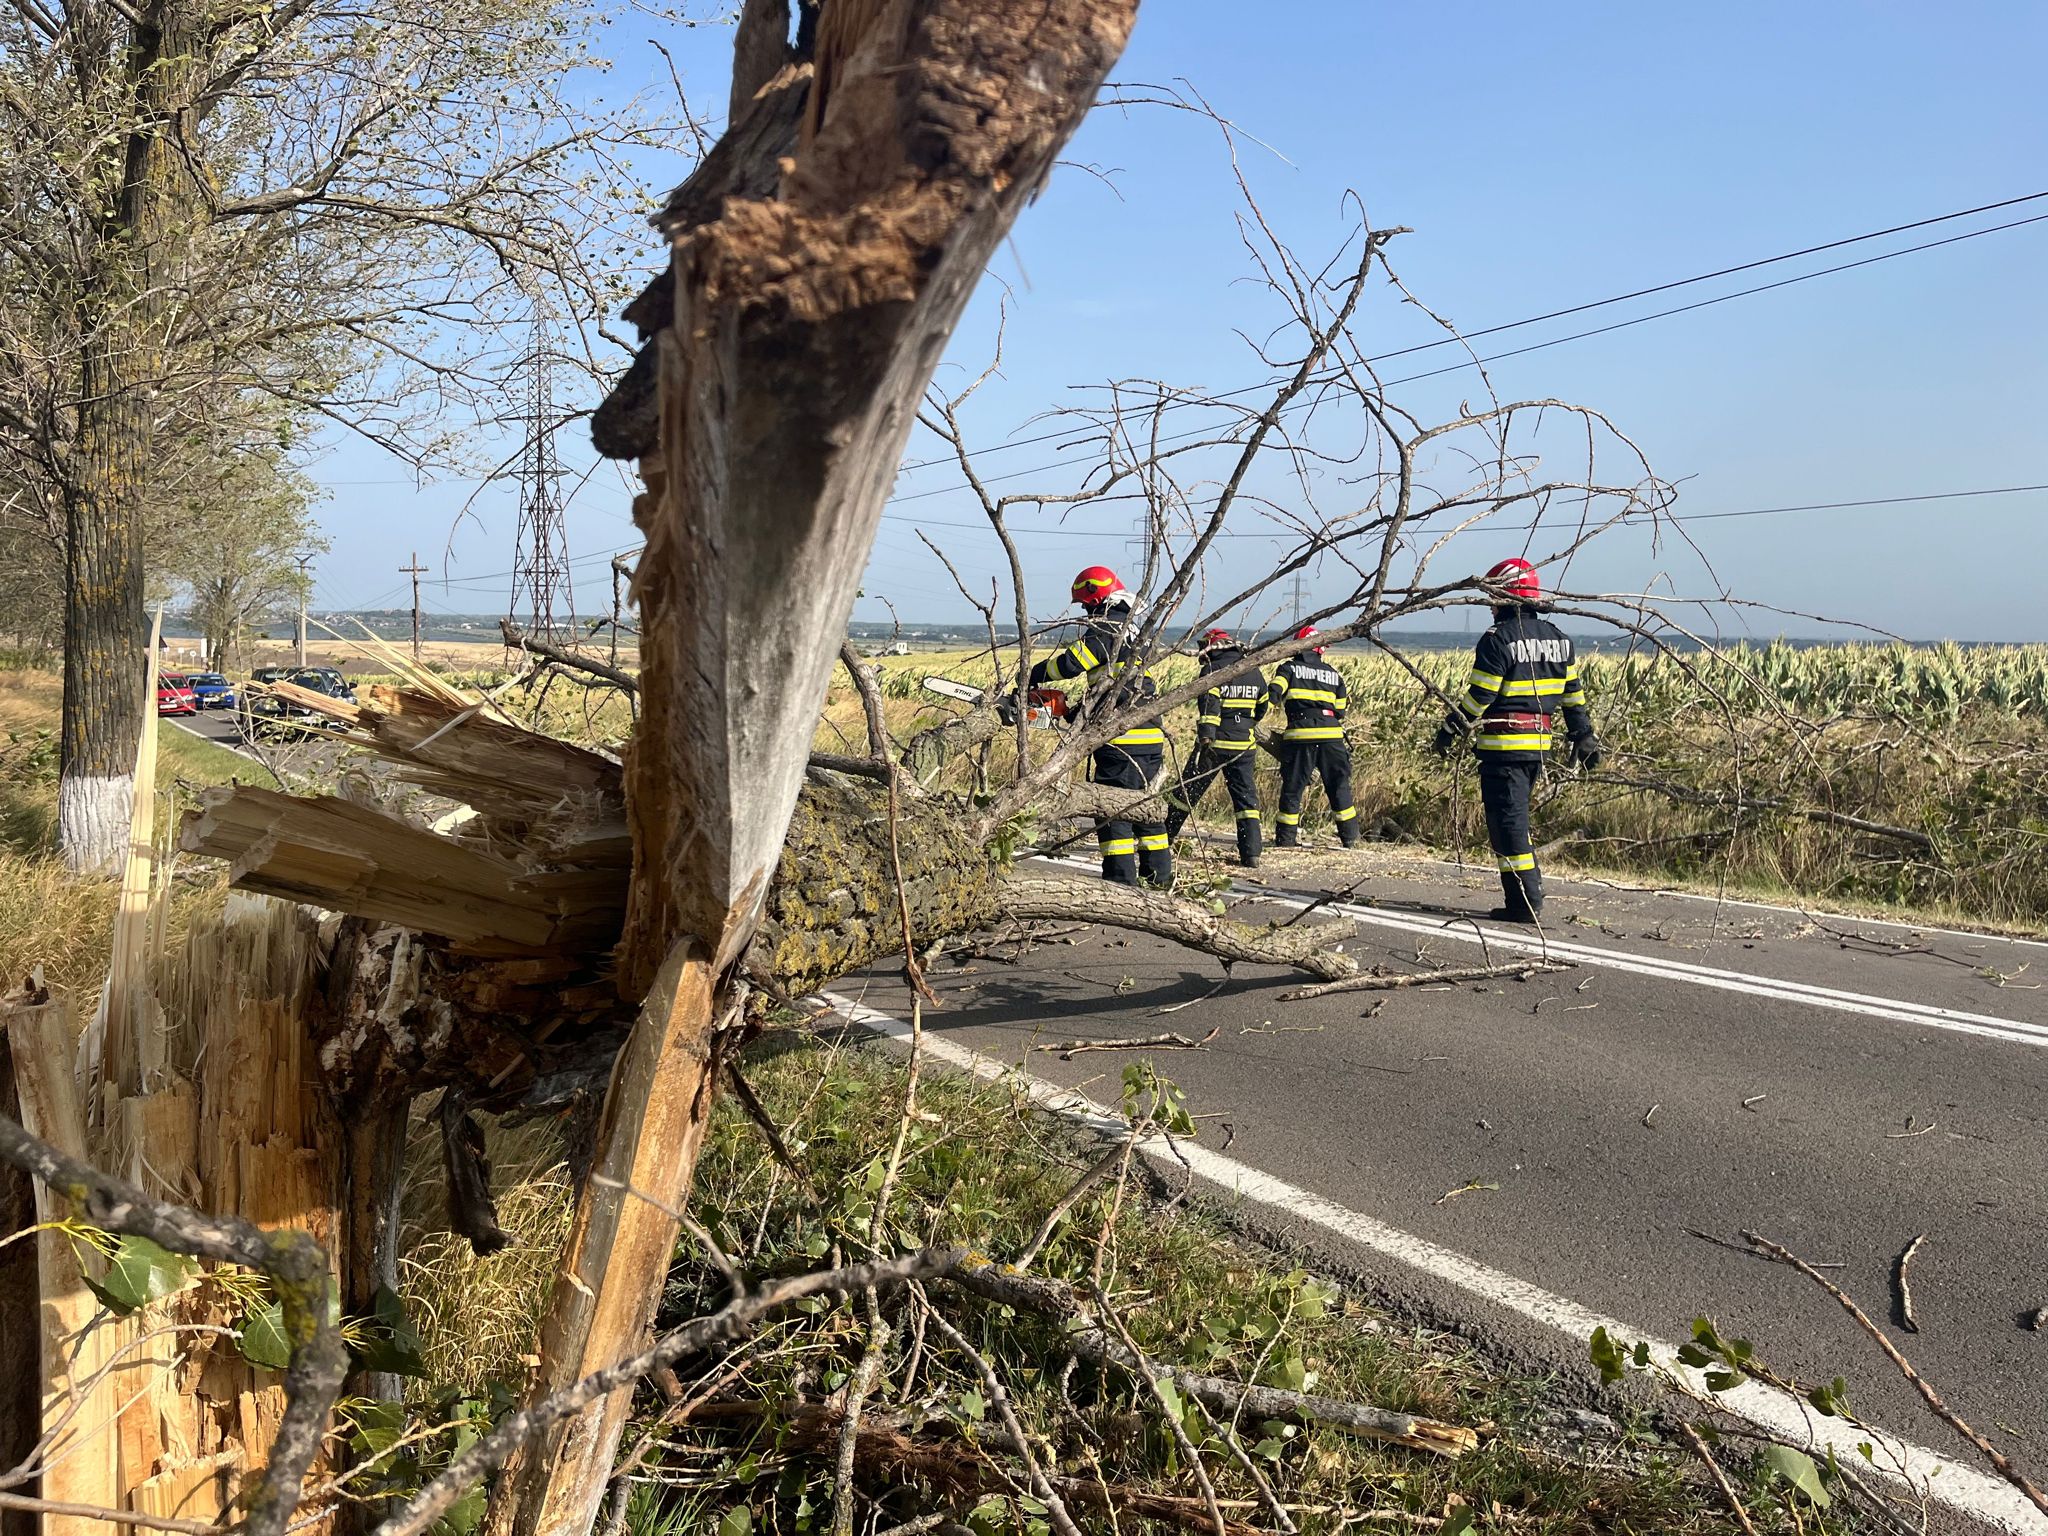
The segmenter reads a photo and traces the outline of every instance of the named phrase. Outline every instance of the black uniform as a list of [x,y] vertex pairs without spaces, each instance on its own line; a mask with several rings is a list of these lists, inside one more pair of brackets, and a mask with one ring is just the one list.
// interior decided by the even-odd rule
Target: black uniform
[[1317,652],[1308,649],[1280,665],[1269,687],[1269,703],[1284,708],[1287,723],[1279,742],[1282,779],[1275,846],[1296,847],[1303,799],[1310,782],[1320,774],[1344,846],[1351,847],[1360,841],[1351,784],[1351,758],[1343,727],[1348,695],[1342,675]]
[[[1085,701],[1089,711],[1120,708],[1158,696],[1156,681],[1118,636],[1126,627],[1122,617],[1093,619],[1078,639],[1035,664],[1029,677],[1032,687],[1088,675],[1093,679]],[[1173,874],[1169,839],[1164,821],[1114,818],[1098,822],[1097,834],[1104,879],[1130,885],[1144,882],[1170,889]],[[1157,717],[1133,725],[1093,753],[1094,782],[1127,789],[1143,789],[1158,776],[1163,765],[1166,735]]]
[[1575,761],[1597,762],[1599,748],[1579,678],[1572,641],[1530,606],[1495,609],[1496,622],[1478,642],[1465,696],[1439,733],[1438,745],[1446,750],[1468,726],[1478,763],[1482,804],[1505,898],[1504,915],[1528,921],[1540,912],[1543,901],[1541,874],[1532,849],[1529,810],[1531,796],[1554,741],[1554,716],[1561,709]]
[[[1236,814],[1236,836],[1240,864],[1256,868],[1262,850],[1261,813],[1255,785],[1256,749],[1253,730],[1268,708],[1265,678],[1255,669],[1203,692],[1198,705],[1197,750],[1170,800],[1166,828],[1169,838],[1176,837],[1219,774],[1223,778]],[[1243,651],[1235,646],[1215,649],[1204,658],[1204,674],[1227,670],[1240,660]]]

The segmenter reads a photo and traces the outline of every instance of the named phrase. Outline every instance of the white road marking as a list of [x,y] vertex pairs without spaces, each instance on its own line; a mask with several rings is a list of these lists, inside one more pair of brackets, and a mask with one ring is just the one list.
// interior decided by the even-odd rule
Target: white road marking
[[[1905,919],[1891,919],[1862,914],[1837,913],[1815,907],[1803,907],[1712,893],[1657,887],[1633,886],[1618,882],[1546,873],[1546,882],[1607,893],[1673,898],[1724,906],[1737,906],[1810,919],[1824,918],[1844,923],[1895,928],[1918,934],[2048,949],[2048,940],[1981,930],[1965,930],[1936,926]],[[1419,861],[1491,881],[1494,875],[1493,868],[1430,857]]]
[[[1886,1019],[2048,1047],[2048,1026],[1772,977],[1729,971],[1662,957],[1643,956],[1552,939],[1547,942],[1494,928],[1475,929],[1471,923],[1444,925],[1437,921],[1339,902],[1326,908],[1337,915],[1374,925],[1479,944],[1482,932],[1488,945],[1530,955],[1547,955],[1716,989],[1776,998]],[[1307,905],[1284,897],[1280,905]]]
[[[1322,907],[1333,915],[1406,933],[1479,945],[1483,933],[1485,946],[1528,955],[1549,955],[1581,963],[1705,988],[1762,997],[2029,1046],[2048,1048],[2048,1026],[1766,976],[1719,969],[1663,957],[1633,954],[1559,940],[1530,937],[1526,929],[1508,931],[1467,921],[1452,922],[1339,902]],[[1229,889],[1235,897],[1299,909],[1313,904],[1307,898],[1234,884]],[[1046,861],[1092,870],[1088,861],[1067,858]]]
[[[1283,1213],[1581,1342],[1602,1326],[1617,1340],[1647,1343],[1653,1360],[1735,1415],[1772,1434],[1824,1454],[1830,1449],[1849,1468],[1864,1466],[1857,1443],[1871,1443],[1877,1470],[1906,1483],[1914,1492],[2019,1536],[2048,1536],[2048,1523],[2013,1486],[1967,1465],[1890,1435],[1823,1418],[1799,1400],[1753,1380],[1720,1394],[1708,1394],[1700,1375],[1677,1361],[1678,1346],[1449,1249],[1407,1233],[1195,1143],[1179,1142],[1176,1149],[1143,1143],[1145,1155],[1169,1168],[1182,1157],[1200,1178],[1246,1201]],[[921,1048],[933,1058],[984,1079],[1019,1083],[1039,1107],[1097,1131],[1121,1134],[1126,1124],[1099,1103],[927,1030]],[[912,1032],[907,1021],[829,991],[820,998],[850,1023],[907,1044]]]

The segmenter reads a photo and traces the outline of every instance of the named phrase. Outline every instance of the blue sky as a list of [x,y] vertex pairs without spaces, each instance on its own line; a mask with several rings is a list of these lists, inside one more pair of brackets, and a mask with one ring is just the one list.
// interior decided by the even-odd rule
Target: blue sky
[[[2048,189],[2048,116],[2039,103],[2038,61],[2048,54],[2048,8],[2020,3],[1934,10],[1897,4],[1464,6],[1288,0],[1255,9],[1216,0],[1147,0],[1117,80],[1187,83],[1274,153],[1243,144],[1243,164],[1270,222],[1316,265],[1342,241],[1353,188],[1377,225],[1410,225],[1391,253],[1411,290],[1464,328],[1474,329],[1898,223]],[[1502,397],[1561,396],[1603,409],[1682,490],[1679,511],[1696,513],[2048,483],[2041,410],[2048,393],[2048,223],[2037,223],[1494,364]],[[973,403],[969,427],[991,449],[1084,386],[1127,376],[1228,389],[1266,376],[1233,328],[1261,335],[1280,317],[1247,275],[1229,166],[1214,126],[1187,113],[1147,108],[1094,113],[1067,158],[1106,170],[1114,184],[1067,167],[1024,215],[961,326],[943,382],[987,361],[1001,295],[1009,306],[1003,372]],[[2048,540],[2048,492],[1690,523],[1721,582],[1747,599],[1927,638],[2048,640],[2037,567]],[[434,607],[483,612],[502,605],[515,502],[508,487],[486,487],[460,529],[455,514],[475,486],[413,487],[369,450],[341,446],[314,473],[330,485],[319,600],[335,607],[403,602],[397,567],[414,546],[454,583],[427,589]],[[905,474],[864,583],[909,620],[971,616],[916,535],[921,522],[977,586],[999,569],[993,544],[977,511],[948,469]],[[1054,615],[1078,566],[1125,559],[1130,512],[1098,508],[1022,538],[1036,614]],[[2048,211],[2046,201],[1500,337],[1512,346],[1888,249]],[[609,589],[601,553],[634,541],[621,476],[602,465],[574,497],[570,537],[584,610]],[[1690,595],[1710,585],[1691,552],[1624,535],[1580,562],[1574,584],[1632,591],[1659,579]],[[704,27],[669,40],[700,100],[723,99],[724,29]],[[1428,337],[1417,318],[1378,297],[1359,329],[1375,351]],[[1397,393],[1421,415],[1448,412],[1478,388],[1471,374],[1421,382]],[[666,84],[666,67],[621,25],[619,78]],[[1471,537],[1446,554],[1443,570],[1480,569],[1521,542]],[[1817,633],[1806,620],[1719,612],[1722,631]],[[1043,445],[991,452],[986,472],[1028,471],[1058,461]],[[574,482],[591,462],[573,430],[561,445]],[[1006,487],[1059,490],[1071,482],[1050,469]],[[1254,563],[1273,546],[1243,538],[1229,559]],[[937,444],[920,432],[908,456],[929,459]],[[887,617],[871,596],[855,617]],[[1259,488],[1289,495],[1277,473]]]

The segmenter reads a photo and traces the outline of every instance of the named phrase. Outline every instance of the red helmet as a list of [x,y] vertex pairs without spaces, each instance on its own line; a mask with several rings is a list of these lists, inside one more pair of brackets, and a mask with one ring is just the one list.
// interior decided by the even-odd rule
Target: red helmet
[[1484,579],[1488,585],[1498,587],[1511,597],[1523,603],[1538,603],[1543,595],[1535,568],[1527,560],[1517,557],[1510,557],[1499,562],[1488,571]]
[[1072,601],[1086,608],[1105,606],[1119,596],[1128,600],[1128,594],[1114,571],[1105,566],[1096,565],[1082,570],[1074,579],[1071,589]]
[[1219,628],[1212,628],[1201,637],[1200,650],[1204,653],[1222,648],[1234,647],[1236,643],[1230,631]]
[[[1312,624],[1304,623],[1294,632],[1293,639],[1299,642],[1306,642],[1319,634],[1319,630]],[[1321,645],[1310,647],[1318,654],[1322,654],[1326,648]]]

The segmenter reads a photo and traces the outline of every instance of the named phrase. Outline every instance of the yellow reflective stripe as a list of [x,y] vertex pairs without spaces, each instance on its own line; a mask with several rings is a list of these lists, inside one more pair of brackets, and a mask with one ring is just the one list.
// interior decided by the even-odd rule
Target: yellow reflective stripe
[[1303,688],[1294,690],[1290,694],[1291,699],[1303,702],[1335,705],[1338,701],[1338,697],[1334,690]]
[[1236,814],[1237,820],[1242,821],[1249,820],[1256,821],[1261,819],[1261,812],[1257,808],[1247,810],[1239,810]]
[[1533,852],[1524,854],[1500,855],[1496,858],[1499,870],[1506,872],[1518,872],[1532,870],[1536,867],[1536,860]]
[[1530,680],[1519,680],[1506,683],[1501,690],[1504,695],[1510,697],[1543,696],[1559,694],[1563,692],[1565,680],[1561,678],[1545,678]]
[[1212,747],[1218,750],[1240,750],[1247,749],[1255,745],[1255,741],[1248,736],[1241,739],[1218,739],[1211,743]]
[[1286,742],[1296,742],[1318,740],[1341,739],[1345,733],[1341,726],[1308,727],[1290,728],[1283,733],[1282,740]]
[[1202,725],[1221,726],[1221,718],[1219,714],[1209,714],[1205,713],[1198,715],[1198,724]]
[[1357,811],[1354,805],[1335,812],[1334,819],[1339,822],[1347,821],[1356,817]]
[[1269,686],[1269,695],[1276,699],[1283,699],[1287,697],[1289,690],[1289,682],[1286,675],[1276,675]]
[[1298,825],[1301,819],[1300,814],[1281,811],[1278,815],[1278,822],[1282,825]]
[[1475,738],[1475,749],[1482,751],[1549,751],[1554,737],[1548,733],[1521,735],[1480,735]]
[[1170,845],[1168,837],[1163,834],[1147,834],[1139,840],[1141,847],[1147,851],[1160,851],[1168,849]]
[[1579,672],[1575,660],[1567,663],[1564,676],[1567,681],[1579,681]]
[[1502,675],[1487,673],[1475,667],[1468,674],[1468,687],[1496,692],[1501,686],[1503,681]]
[[1143,726],[1135,728],[1113,739],[1110,745],[1122,746],[1163,745],[1166,739],[1164,731],[1156,726]]
[[1225,698],[1221,702],[1221,707],[1226,710],[1234,709],[1247,711],[1256,710],[1262,701],[1258,699]]
[[1084,670],[1091,670],[1100,665],[1100,660],[1085,641],[1077,641],[1068,647],[1068,653],[1080,663]]
[[1105,855],[1129,854],[1136,851],[1136,842],[1133,838],[1111,839],[1098,838],[1099,851]]
[[1587,706],[1588,702],[1584,693],[1577,687],[1573,687],[1571,691],[1561,695],[1561,704],[1568,708],[1577,707],[1582,708]]
[[1491,702],[1491,698],[1483,700],[1469,694],[1457,701],[1457,707],[1469,717],[1475,718],[1482,714]]

